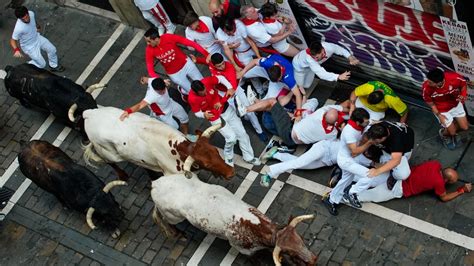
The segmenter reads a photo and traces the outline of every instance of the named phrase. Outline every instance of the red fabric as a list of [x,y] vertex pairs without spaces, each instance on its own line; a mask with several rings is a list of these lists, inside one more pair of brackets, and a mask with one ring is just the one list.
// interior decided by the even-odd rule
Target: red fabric
[[339,111],[338,112],[338,119],[336,123],[336,126],[339,130],[341,126],[345,120],[344,118],[347,114],[343,112]]
[[242,18],[241,21],[244,25],[248,26],[253,24],[259,21],[257,20],[255,20],[246,18]]
[[266,47],[259,47],[257,48],[263,52],[270,54],[279,54],[278,51],[277,51],[270,45]]
[[234,61],[237,65],[238,66],[243,69],[244,67],[245,69],[245,65],[239,60],[237,56],[237,52],[235,50],[233,53],[233,57]]
[[199,20],[198,23],[198,25],[195,31],[201,33],[209,33],[209,29],[205,23],[203,21]]
[[154,69],[154,61],[156,57],[160,62],[168,75],[174,74],[181,70],[186,63],[186,54],[176,45],[179,44],[186,46],[192,47],[200,53],[206,57],[210,54],[202,47],[200,45],[181,36],[173,34],[163,34],[160,38],[159,44],[155,47],[147,46],[145,56],[148,73],[150,77],[158,77],[158,75]]
[[[158,3],[155,7],[150,10],[153,15],[163,27],[166,22],[166,16]],[[159,12],[160,14],[157,13],[155,9],[156,8]],[[166,27],[165,28],[166,30]]]
[[460,75],[454,72],[445,72],[444,75],[445,80],[444,84],[442,88],[433,87],[428,85],[428,81],[425,81],[422,86],[422,92],[424,101],[428,103],[434,103],[437,108],[440,112],[446,112],[450,110],[458,105],[457,97],[460,95],[465,96],[467,95],[467,90],[460,91],[461,89],[467,86],[466,80]]
[[163,115],[165,114],[156,103],[152,103],[151,105],[150,103],[150,107],[151,109],[155,114],[156,115],[158,116]]
[[347,115],[343,112],[338,111],[338,118],[334,125],[328,125],[326,120],[325,119],[323,114],[322,124],[323,128],[324,129],[326,134],[332,133],[331,132],[335,129],[333,128],[339,129],[340,125],[344,122],[344,116]]
[[[207,63],[205,59],[201,57],[198,58],[196,58],[196,63],[200,64],[207,65],[210,71],[212,76],[216,76],[220,75],[225,77],[230,83],[231,84],[233,89],[236,90],[238,86],[237,75],[236,71],[232,64],[228,61],[224,61],[225,66],[223,71],[216,69],[212,63]],[[218,84],[216,87],[218,90],[226,92],[227,91],[227,87],[226,87],[222,84]]]
[[[218,79],[214,75],[209,77],[204,77],[201,81],[204,85],[206,89],[206,96],[201,96],[196,93],[191,89],[188,96],[188,102],[191,108],[192,112],[196,113],[200,111],[204,112],[209,111],[215,116],[208,121],[213,121],[218,120],[223,110],[224,105],[227,100],[227,97],[220,97],[216,88],[215,88],[219,83]],[[214,107],[215,104],[220,102],[222,105],[217,111]]]
[[353,120],[349,120],[348,123],[351,126],[355,129],[359,131],[363,131],[364,127],[363,127],[359,125],[354,121]]
[[272,23],[276,22],[276,19],[272,18],[266,18],[262,19],[262,22],[265,23]]
[[225,0],[222,4],[223,12],[222,16],[224,16],[228,14],[228,12],[230,4],[230,0]]
[[428,161],[419,165],[415,166],[411,168],[411,173],[408,178],[402,182],[403,196],[407,197],[415,195],[432,190],[439,196],[446,193],[445,182],[441,173],[442,167],[439,161],[434,160],[432,161]]

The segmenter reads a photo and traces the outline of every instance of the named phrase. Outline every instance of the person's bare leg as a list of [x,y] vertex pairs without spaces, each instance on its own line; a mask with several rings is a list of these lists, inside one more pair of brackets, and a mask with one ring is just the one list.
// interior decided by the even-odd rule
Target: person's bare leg
[[276,102],[276,98],[268,98],[270,99],[261,100],[250,106],[246,107],[246,111],[248,112],[265,111],[270,111],[273,106]]
[[285,106],[287,104],[292,100],[293,96],[294,95],[292,91],[289,92],[289,93],[283,96],[278,97],[278,102],[279,102],[281,106]]

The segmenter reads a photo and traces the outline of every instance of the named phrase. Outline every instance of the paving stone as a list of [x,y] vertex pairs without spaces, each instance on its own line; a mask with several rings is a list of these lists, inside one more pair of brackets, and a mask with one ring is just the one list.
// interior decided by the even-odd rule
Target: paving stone
[[392,235],[384,239],[380,248],[381,249],[387,251],[391,251],[397,242],[397,237],[398,236]]
[[145,253],[150,246],[152,242],[150,240],[145,238],[146,239],[143,239],[133,253],[132,256],[138,259],[140,259]]
[[164,262],[168,256],[170,252],[170,250],[166,248],[162,248],[155,257],[152,263],[152,265],[164,265]]
[[146,263],[148,264],[152,264],[151,263],[157,254],[157,252],[152,250],[147,250],[141,260]]
[[349,250],[348,254],[347,255],[347,259],[352,260],[357,260],[360,256],[364,249],[364,245],[365,241],[361,239],[357,239],[353,246]]
[[138,215],[145,216],[150,216],[152,212],[153,206],[154,208],[154,203],[152,201],[148,200],[142,205],[143,205],[140,210],[139,209]]
[[134,193],[129,193],[131,194],[128,194],[124,201],[121,204],[122,208],[126,209],[130,209],[133,203],[137,197],[138,195]]
[[135,250],[139,244],[138,242],[132,241],[130,242],[129,242],[123,250],[123,252],[129,255],[132,255]]
[[324,249],[326,250],[322,250],[318,255],[318,262],[317,260],[318,265],[326,265],[331,257],[334,251],[328,250]]
[[124,218],[130,221],[131,221],[136,217],[139,210],[139,207],[135,206],[131,206],[126,213],[125,217]]
[[384,239],[380,236],[377,235],[373,236],[365,246],[366,250],[372,252],[376,251],[380,246],[383,243]]
[[326,225],[321,230],[318,235],[318,239],[326,241],[328,241],[330,237],[334,230],[334,228],[330,226]]
[[344,247],[340,246],[339,246],[332,255],[331,260],[339,264],[341,264],[344,260],[348,252],[348,249]]

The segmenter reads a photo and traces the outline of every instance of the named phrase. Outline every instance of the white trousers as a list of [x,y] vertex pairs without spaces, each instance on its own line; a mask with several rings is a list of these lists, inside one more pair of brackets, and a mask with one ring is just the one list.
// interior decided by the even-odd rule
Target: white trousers
[[[235,97],[238,97],[241,104],[246,107],[250,106],[250,103],[245,93],[243,88],[239,86],[236,91],[234,97],[230,98],[228,101],[231,106],[235,111]],[[256,133],[261,134],[263,131],[258,119],[258,118],[254,112],[249,112],[251,113],[246,113],[244,117],[249,120],[256,132]]]
[[[227,159],[233,158],[234,154],[234,146],[238,140],[238,143],[243,155],[243,160],[249,161],[254,158],[254,154],[253,149],[250,142],[250,138],[244,128],[240,119],[236,114],[233,108],[228,107],[226,111],[221,114],[221,118],[225,121],[226,125],[222,128],[219,131],[225,139],[224,154],[224,158]],[[220,122],[219,118],[218,120],[212,121],[211,124],[214,125]]]
[[[243,79],[250,79],[252,83],[256,89],[259,94],[263,94],[264,91],[262,83],[257,79],[260,78],[264,78],[268,80],[269,78],[267,73],[265,69],[259,66],[255,66],[250,70],[243,76]],[[241,80],[242,84],[243,80]]]
[[201,80],[203,77],[199,70],[192,60],[188,58],[186,60],[186,64],[177,72],[173,74],[169,75],[170,79],[176,84],[180,86],[183,90],[184,91],[179,91],[183,94],[188,95],[191,88],[191,82],[195,80]]
[[329,153],[330,148],[329,146],[332,142],[323,140],[312,145],[312,147],[307,151],[300,156],[299,157],[291,154],[285,153],[275,153],[274,158],[283,162],[269,166],[269,172],[267,173],[270,177],[275,178],[279,175],[287,171],[297,169],[316,169],[321,167],[334,165],[336,162],[331,160]]
[[[156,6],[150,10],[142,10],[143,17],[151,23],[157,28],[158,28],[159,34],[161,35],[165,33],[165,27],[166,29],[166,33],[174,33],[176,27],[171,21],[168,15],[165,10],[162,6],[161,3],[158,2]],[[165,23],[161,23],[160,21],[164,22]],[[159,18],[155,17],[158,16]]]
[[[403,196],[402,181],[398,180],[395,184],[392,190],[388,190],[386,182],[380,184],[371,189],[366,190],[358,194],[359,201],[366,202],[382,202],[390,200],[396,198],[400,198]],[[387,179],[389,174],[387,173],[382,173],[387,177],[384,179]]]
[[37,66],[39,68],[46,68],[46,62],[44,58],[41,53],[41,51],[45,51],[47,54],[50,67],[55,68],[58,66],[58,59],[56,51],[56,47],[47,39],[39,34],[38,41],[33,45],[29,46],[21,47],[24,53],[29,56],[31,60],[27,63]]
[[[368,168],[358,163],[356,159],[352,158],[341,158],[339,157],[337,161],[338,165],[342,170],[342,175],[341,179],[337,184],[332,190],[330,194],[330,201],[333,203],[339,204],[342,199],[344,193],[344,189],[351,184],[354,179],[355,175],[366,177],[369,170]],[[363,156],[362,154],[358,156]],[[345,144],[340,144],[343,145]]]
[[180,129],[178,124],[173,117],[177,118],[180,122],[181,124],[190,122],[189,121],[189,119],[188,115],[182,106],[173,100],[171,100],[171,111],[166,113],[166,114],[158,116],[152,111],[151,111],[149,116],[154,117],[172,127],[176,129]]
[[315,76],[314,72],[312,72],[310,68],[304,68],[303,71],[294,71],[294,76],[297,84],[303,88],[308,89],[312,84]]
[[[371,187],[375,187],[386,182],[387,179],[391,172],[387,172],[380,175],[370,178],[365,175],[360,175],[354,178],[358,179],[357,183],[353,186],[351,188],[349,192],[350,194],[354,193],[359,195],[361,192],[365,191]],[[406,153],[402,156],[400,164],[391,170],[393,177],[398,180],[403,180],[407,179],[411,172],[408,161],[411,156],[411,152]],[[391,159],[391,155],[383,151],[380,161],[381,163],[385,163]]]

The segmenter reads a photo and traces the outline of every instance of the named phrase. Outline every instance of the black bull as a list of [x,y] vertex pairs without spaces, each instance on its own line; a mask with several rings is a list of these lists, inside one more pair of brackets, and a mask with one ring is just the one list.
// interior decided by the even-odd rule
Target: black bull
[[91,94],[86,92],[84,88],[67,78],[58,76],[46,70],[38,68],[33,65],[24,63],[16,66],[7,66],[5,70],[7,74],[4,81],[6,89],[11,96],[19,99],[20,103],[26,107],[35,106],[53,113],[53,115],[74,128],[81,127],[83,125],[71,122],[68,118],[68,111],[73,104],[77,104],[77,109],[75,113],[80,115],[84,110],[97,108],[97,104]]
[[[60,149],[45,141],[35,140],[28,143],[18,156],[19,165],[21,172],[28,178],[41,188],[53,194],[64,205],[71,209],[84,213],[91,210],[95,218],[108,229],[117,229],[124,215],[118,204],[113,197],[108,191],[114,185],[106,185],[96,176],[89,170],[83,166],[77,164]],[[93,228],[95,227],[90,218],[88,224]],[[113,234],[119,234],[118,230]]]

